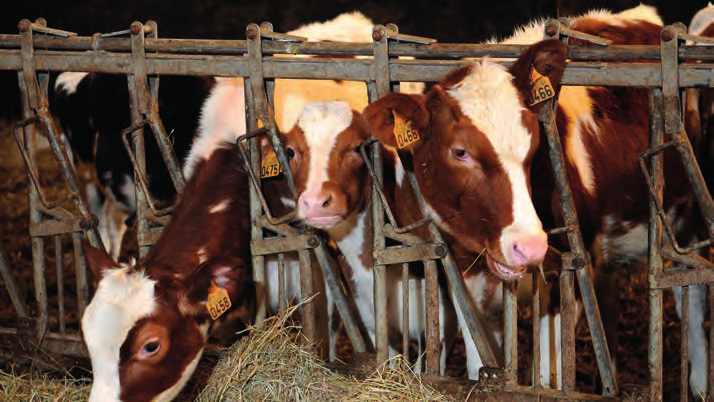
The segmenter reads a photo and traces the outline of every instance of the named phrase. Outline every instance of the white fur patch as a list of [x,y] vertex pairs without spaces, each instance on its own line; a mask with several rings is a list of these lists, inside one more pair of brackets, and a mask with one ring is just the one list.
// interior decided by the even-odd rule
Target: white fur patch
[[209,212],[211,213],[215,213],[223,211],[229,207],[231,201],[230,199],[226,199],[213,206],[209,208]]
[[513,195],[513,206],[514,222],[502,232],[500,241],[503,255],[506,259],[506,264],[511,265],[509,250],[515,236],[522,235],[535,235],[543,232],[541,223],[537,216],[529,194],[523,163],[531,147],[531,134],[521,121],[523,108],[520,97],[512,83],[512,75],[506,71],[504,67],[487,60],[480,63],[475,63],[469,75],[460,83],[448,91],[457,101],[463,111],[475,126],[484,133],[492,145],[509,179]]
[[[689,33],[693,35],[700,36],[704,30],[714,22],[714,6],[710,2],[707,7],[704,8],[697,12],[693,18],[689,26]],[[687,40],[687,45],[691,45],[699,43],[695,41]],[[705,45],[712,46],[712,44],[707,42],[703,42],[700,44]]]
[[79,84],[89,73],[83,72],[62,72],[58,77],[55,83],[55,90],[58,91],[64,90],[70,95],[75,93]]
[[120,390],[119,375],[119,351],[129,332],[139,319],[151,314],[155,310],[154,281],[148,278],[141,272],[129,272],[129,267],[124,266],[120,268],[106,270],[90,303],[87,307],[82,318],[82,328],[87,346],[90,352],[94,378],[90,401],[118,400]]
[[224,142],[234,143],[238,136],[245,134],[246,130],[244,85],[242,78],[218,78],[216,85],[204,104],[201,112],[199,134],[194,141],[190,151],[184,162],[183,172],[186,179],[190,177],[197,163],[201,160],[206,158]]
[[178,382],[174,385],[157,396],[153,400],[153,402],[165,402],[172,401],[180,392],[184,386],[188,381],[191,377],[200,360],[202,355],[203,349],[202,347],[198,352],[198,354],[184,370]]
[[347,102],[335,101],[327,101],[307,105],[302,112],[297,123],[304,133],[310,152],[310,163],[306,188],[304,194],[318,194],[324,182],[328,180],[328,166],[331,152],[340,133],[350,126],[352,119],[352,110]]
[[559,104],[568,119],[566,154],[568,158],[576,167],[583,185],[590,194],[594,194],[596,186],[590,156],[585,146],[583,136],[590,133],[582,130],[585,127],[589,128],[597,137],[598,133],[598,127],[594,121],[592,115],[592,100],[587,91],[587,87],[568,87],[561,88],[561,93],[559,99]]

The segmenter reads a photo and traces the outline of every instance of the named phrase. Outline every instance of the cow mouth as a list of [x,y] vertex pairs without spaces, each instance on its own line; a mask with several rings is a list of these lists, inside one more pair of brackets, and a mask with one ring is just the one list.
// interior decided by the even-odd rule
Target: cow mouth
[[303,222],[307,225],[322,229],[328,229],[333,227],[339,223],[343,220],[342,216],[338,215],[331,215],[329,216],[322,216],[308,217],[303,219]]
[[487,256],[487,263],[489,268],[496,276],[505,281],[508,281],[520,279],[526,271],[528,269],[524,266],[516,267],[509,266],[498,262],[493,259],[489,256]]

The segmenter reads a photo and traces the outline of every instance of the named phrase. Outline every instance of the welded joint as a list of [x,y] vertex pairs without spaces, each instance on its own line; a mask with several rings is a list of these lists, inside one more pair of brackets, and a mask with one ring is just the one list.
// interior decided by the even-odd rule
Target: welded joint
[[563,271],[570,271],[579,270],[585,268],[587,262],[590,262],[590,257],[589,253],[585,252],[584,254],[573,252],[565,252],[561,255],[563,266]]

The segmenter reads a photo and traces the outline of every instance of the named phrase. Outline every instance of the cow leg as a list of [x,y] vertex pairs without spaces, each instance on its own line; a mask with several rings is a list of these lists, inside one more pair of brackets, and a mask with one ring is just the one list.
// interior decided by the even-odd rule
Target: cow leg
[[[708,366],[707,345],[706,336],[703,328],[704,316],[706,305],[707,288],[703,285],[689,286],[689,321],[688,336],[689,338],[688,349],[690,368],[690,392],[697,398],[703,398],[707,393],[707,382]],[[682,287],[676,287],[672,289],[675,295],[676,307],[678,315],[681,320],[682,314]]]

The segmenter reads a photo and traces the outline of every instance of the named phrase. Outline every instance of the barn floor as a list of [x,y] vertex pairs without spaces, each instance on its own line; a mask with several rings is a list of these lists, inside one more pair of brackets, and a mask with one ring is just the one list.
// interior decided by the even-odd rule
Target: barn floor
[[[7,125],[0,129],[0,243],[13,273],[17,285],[32,314],[36,311],[34,296],[28,216],[27,195],[28,182],[23,163]],[[619,323],[619,349],[617,354],[618,382],[623,385],[647,385],[647,352],[648,312],[646,278],[640,272],[624,276],[620,283],[620,290],[623,297],[622,316]],[[678,400],[680,371],[679,352],[681,326],[676,314],[673,296],[668,290],[665,294],[664,311],[665,366],[664,379],[665,400]],[[70,237],[64,236],[62,240],[62,257],[66,324],[67,332],[79,333],[79,320],[76,311],[76,293],[72,266],[73,254]],[[576,341],[577,370],[576,379],[579,392],[591,392],[596,365],[586,323],[578,324]],[[49,198],[54,199],[63,192],[64,180],[57,169],[50,150],[46,148],[38,153],[40,176]],[[50,329],[57,332],[58,324],[56,260],[54,254],[54,239],[45,240],[47,290],[50,306]],[[530,339],[532,329],[529,311],[519,311],[519,376],[522,383],[527,383],[531,344]],[[53,369],[59,375],[86,376],[88,364],[80,359],[58,359],[49,365],[34,364],[33,370]],[[448,359],[447,374],[452,377],[464,377],[466,369],[463,342],[458,339]],[[0,327],[16,327],[17,316],[3,285],[0,289]],[[9,357],[0,353],[0,370],[22,372],[31,368],[27,358]],[[346,337],[343,333],[339,343],[338,357],[348,363],[352,363],[352,348]],[[200,388],[200,374],[182,395],[182,400],[190,400]],[[209,373],[216,360],[209,357],[203,360],[198,373]],[[44,362],[51,362],[47,355],[43,357]],[[65,367],[66,371],[58,369],[57,365]],[[26,351],[25,357],[32,352]]]

